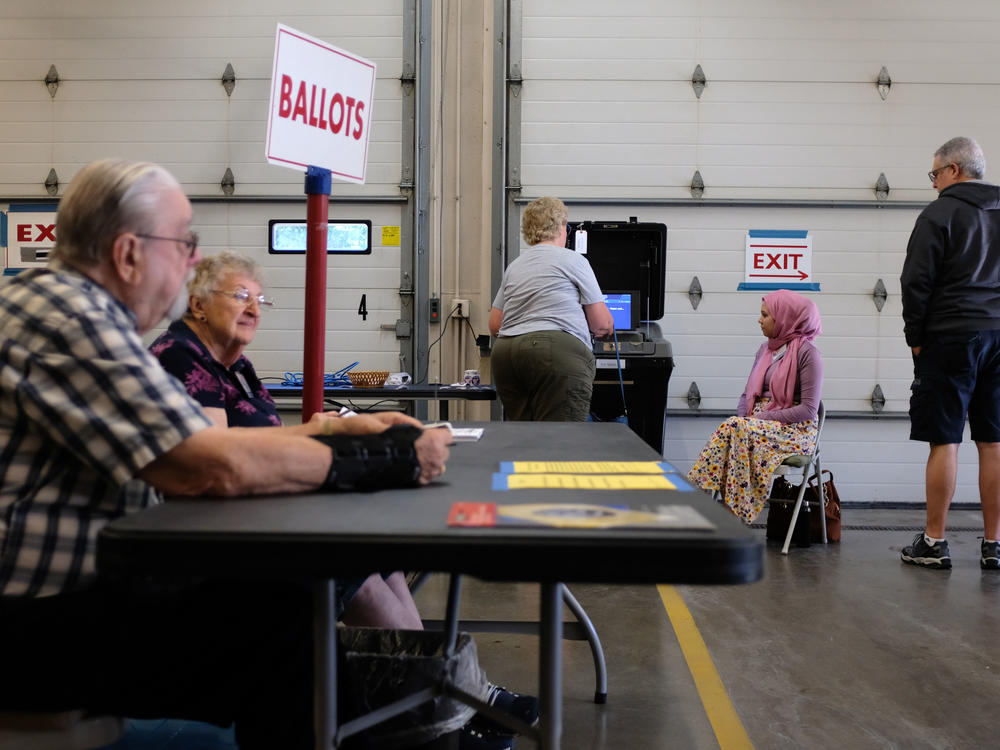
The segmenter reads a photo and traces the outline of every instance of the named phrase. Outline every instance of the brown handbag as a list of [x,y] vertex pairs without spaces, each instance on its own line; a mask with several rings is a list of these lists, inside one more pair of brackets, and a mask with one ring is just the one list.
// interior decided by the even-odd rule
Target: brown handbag
[[[782,477],[777,477],[774,481],[768,504],[767,529],[766,535],[768,539],[783,540],[787,531],[798,494],[798,487],[790,483]],[[810,540],[817,543],[822,541],[821,519],[818,512],[819,507],[818,483],[814,474],[808,481],[803,500],[810,505],[808,509],[804,507],[800,513],[793,539],[798,546],[807,546]],[[839,542],[841,537],[841,504],[833,479],[832,471],[823,470],[823,487],[825,507],[827,538],[829,542]],[[810,526],[808,537],[806,537],[805,524]]]
[[[823,470],[823,494],[825,502],[825,510],[827,538],[829,542],[839,542],[841,538],[841,502],[834,481],[832,472],[828,470]],[[814,474],[809,479],[803,500],[811,503],[814,511],[819,509],[819,495],[817,478]],[[812,532],[813,541],[822,541],[822,532],[819,513],[812,514]]]

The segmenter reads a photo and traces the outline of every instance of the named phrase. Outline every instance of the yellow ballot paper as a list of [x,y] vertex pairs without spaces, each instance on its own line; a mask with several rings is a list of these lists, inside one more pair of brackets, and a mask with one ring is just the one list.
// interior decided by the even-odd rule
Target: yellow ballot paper
[[665,462],[655,461],[514,461],[501,463],[501,471],[517,474],[651,474],[676,473],[675,469]]
[[645,475],[629,474],[514,474],[506,475],[507,484],[506,489],[563,489],[586,490],[670,490],[678,488],[665,475],[657,473]]

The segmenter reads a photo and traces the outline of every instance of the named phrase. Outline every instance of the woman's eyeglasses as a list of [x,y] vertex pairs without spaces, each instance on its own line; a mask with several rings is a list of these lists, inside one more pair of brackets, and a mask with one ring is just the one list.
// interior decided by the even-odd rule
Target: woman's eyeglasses
[[238,287],[237,289],[230,291],[213,289],[213,292],[227,296],[237,300],[249,306],[252,302],[256,302],[262,309],[266,308],[270,308],[274,306],[274,299],[261,294],[257,295],[252,294],[249,290],[243,287]]

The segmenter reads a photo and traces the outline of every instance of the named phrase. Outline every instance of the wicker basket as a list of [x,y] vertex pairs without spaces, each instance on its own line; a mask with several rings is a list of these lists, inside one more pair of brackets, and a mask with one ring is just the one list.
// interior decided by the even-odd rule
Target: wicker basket
[[347,373],[353,387],[358,388],[377,388],[383,386],[389,375],[389,371],[351,371]]

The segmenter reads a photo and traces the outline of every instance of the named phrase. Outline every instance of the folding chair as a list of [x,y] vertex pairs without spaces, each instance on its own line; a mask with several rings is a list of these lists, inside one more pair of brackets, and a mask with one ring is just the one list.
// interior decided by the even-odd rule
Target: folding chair
[[812,454],[797,454],[789,455],[775,471],[773,476],[793,476],[801,472],[801,479],[798,489],[797,498],[781,552],[787,554],[803,501],[810,474],[816,477],[819,489],[820,503],[819,511],[822,531],[822,543],[827,544],[827,536],[825,514],[825,500],[823,489],[820,461],[820,440],[825,420],[825,407],[821,400],[818,410],[818,422],[815,449]]

